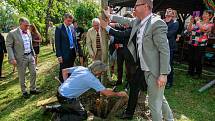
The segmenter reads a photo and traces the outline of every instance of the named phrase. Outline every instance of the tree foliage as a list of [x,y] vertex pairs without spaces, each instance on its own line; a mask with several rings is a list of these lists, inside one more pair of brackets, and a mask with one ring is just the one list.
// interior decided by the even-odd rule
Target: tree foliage
[[91,25],[91,20],[96,17],[98,17],[100,8],[100,6],[94,2],[88,0],[83,2],[82,2],[78,5],[75,7],[74,12],[75,19],[78,21],[79,25],[85,28],[86,29],[90,27]]
[[1,12],[0,17],[0,32],[8,32],[13,26],[17,24],[17,19],[18,17],[16,9],[15,9],[10,5],[0,0],[0,14]]
[[21,17],[21,16],[29,18],[30,22],[35,24],[44,38],[42,39],[45,40],[47,33],[48,22],[51,21],[55,24],[58,24],[62,22],[62,20],[64,13],[69,12],[73,13],[75,17],[80,25],[86,25],[86,27],[89,27],[91,23],[92,18],[98,16],[99,10],[99,5],[94,2],[91,0],[82,0],[82,2],[79,1],[81,0],[0,0],[0,7],[1,17],[0,26],[3,26],[10,25],[6,23],[10,23],[11,26],[12,25],[17,26],[17,18]]

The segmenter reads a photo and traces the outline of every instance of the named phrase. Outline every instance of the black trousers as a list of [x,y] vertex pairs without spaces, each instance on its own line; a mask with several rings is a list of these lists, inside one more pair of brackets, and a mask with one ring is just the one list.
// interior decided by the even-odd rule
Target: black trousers
[[132,79],[132,76],[134,72],[135,74],[135,69],[133,68],[136,68],[135,65],[126,60],[125,54],[129,54],[127,53],[125,53],[124,48],[118,48],[117,51],[117,67],[118,79],[118,83],[122,83],[123,71],[123,66],[125,61],[126,76],[126,78],[128,81]]
[[71,99],[64,97],[58,93],[57,92],[57,97],[58,101],[61,105],[60,112],[64,113],[68,113],[73,114],[80,116],[82,120],[86,120],[87,118],[87,112],[84,108],[79,99]]
[[196,46],[189,45],[188,50],[189,48],[188,52],[189,50],[189,61],[188,59],[189,63],[188,74],[192,75],[196,74],[201,75],[202,73],[202,69],[203,63],[205,52],[206,47],[204,46],[200,46],[194,47]]
[[147,90],[147,85],[145,79],[144,71],[142,71],[139,67],[136,71],[136,72],[133,77],[133,79],[129,81],[130,90],[129,95],[128,106],[127,104],[126,112],[124,113],[132,115],[134,114],[138,99],[139,92],[140,90],[145,91]]
[[4,56],[4,53],[0,53],[0,78],[2,75],[2,68]]
[[173,83],[173,79],[174,71],[173,65],[174,55],[174,50],[170,50],[170,61],[171,71],[169,75],[167,77],[167,83],[171,85],[172,87]]
[[62,74],[62,70],[66,68],[69,68],[74,66],[75,58],[76,58],[76,54],[75,49],[71,49],[69,54],[69,58],[66,58],[68,59],[63,58],[63,63],[60,63],[60,69],[59,74],[59,78],[61,82],[64,82]]
[[125,60],[123,48],[118,48],[117,51],[117,67],[118,81],[117,79],[118,82],[116,83],[122,83],[123,71],[123,67]]

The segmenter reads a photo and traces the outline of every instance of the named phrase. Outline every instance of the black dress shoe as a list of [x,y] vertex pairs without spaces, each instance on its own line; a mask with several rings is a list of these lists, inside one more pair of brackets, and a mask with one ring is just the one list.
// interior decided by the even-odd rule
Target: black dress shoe
[[36,95],[38,94],[42,92],[38,90],[33,90],[29,92],[31,93],[29,94]]
[[127,120],[132,120],[133,119],[133,115],[132,114],[124,113],[123,113],[121,117],[120,118],[120,119]]
[[25,92],[22,94],[23,98],[27,99],[31,96],[26,92]]

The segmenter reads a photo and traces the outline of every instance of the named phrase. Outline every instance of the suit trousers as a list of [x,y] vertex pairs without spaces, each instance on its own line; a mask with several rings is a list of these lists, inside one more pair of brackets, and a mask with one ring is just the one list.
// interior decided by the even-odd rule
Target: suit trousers
[[167,78],[167,83],[171,85],[172,87],[173,83],[174,69],[173,66],[174,54],[174,50],[170,50],[170,61],[171,71]]
[[66,68],[69,68],[74,66],[74,63],[76,58],[76,54],[75,49],[71,49],[69,54],[69,58],[65,59],[64,57],[63,59],[63,63],[60,63],[59,79],[61,82],[64,82],[62,74],[62,70]]
[[30,55],[24,55],[22,59],[18,60],[17,61],[17,67],[19,79],[22,93],[23,93],[27,92],[26,87],[25,78],[26,68],[28,68],[30,73],[30,90],[32,91],[36,90],[36,69],[35,60],[33,56],[31,55],[33,54],[28,54]]
[[[151,111],[152,117],[152,121],[162,121],[163,119],[164,118],[165,121],[174,121],[173,115],[168,103],[164,95],[164,91],[165,87],[163,87],[159,88],[157,84],[157,78],[159,77],[155,77],[151,72],[145,72],[145,77],[147,85],[147,91],[148,95],[149,107]],[[162,114],[165,116],[163,118]]]
[[[123,70],[123,66],[125,61],[124,53],[125,54],[123,50],[125,49],[121,48],[118,48],[117,51],[117,70],[118,78],[117,83],[120,83],[118,84],[122,83]],[[127,73],[127,68],[126,71]]]
[[139,67],[136,71],[136,72],[133,76],[132,74],[133,79],[132,80],[128,80],[128,81],[130,88],[129,97],[128,104],[126,110],[126,114],[134,115],[132,114],[134,114],[138,99],[138,97],[140,90],[145,91],[147,87],[145,80],[144,71],[142,71]]
[[2,68],[4,56],[4,53],[1,53],[0,56],[0,78],[2,75]]

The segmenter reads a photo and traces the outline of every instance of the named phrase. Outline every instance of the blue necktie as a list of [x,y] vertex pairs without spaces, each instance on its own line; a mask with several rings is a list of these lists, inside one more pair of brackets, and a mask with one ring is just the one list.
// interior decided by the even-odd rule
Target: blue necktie
[[73,37],[72,33],[67,25],[67,31],[70,43],[70,48],[73,48]]

